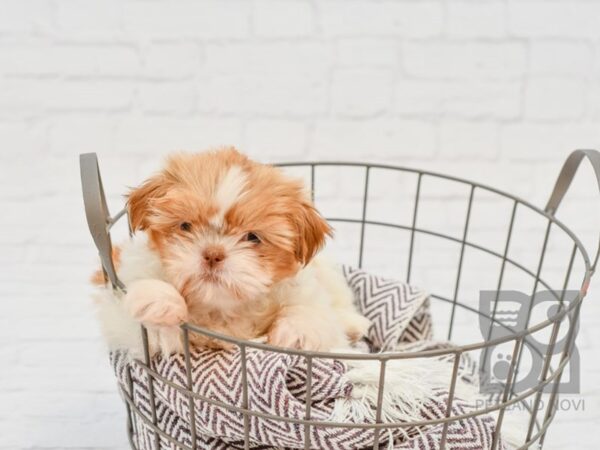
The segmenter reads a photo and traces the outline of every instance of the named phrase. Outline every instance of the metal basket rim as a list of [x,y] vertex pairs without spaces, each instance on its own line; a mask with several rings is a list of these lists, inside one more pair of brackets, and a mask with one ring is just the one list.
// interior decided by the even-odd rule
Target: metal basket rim
[[[496,346],[500,344],[524,338],[556,322],[561,321],[581,303],[586,295],[584,287],[588,284],[593,274],[588,253],[578,237],[561,221],[554,216],[520,197],[482,183],[471,181],[467,179],[432,171],[401,166],[355,161],[308,161],[304,162],[281,162],[271,164],[277,167],[307,167],[313,169],[320,166],[339,166],[389,170],[411,173],[421,176],[430,176],[464,184],[471,187],[485,190],[509,199],[530,209],[539,214],[558,226],[573,242],[583,259],[585,267],[585,274],[577,297],[569,303],[568,308],[560,308],[557,313],[545,320],[513,334],[491,340],[485,340],[463,345],[453,345],[444,349],[417,351],[408,351],[362,354],[334,351],[318,351],[291,349],[273,346],[269,344],[238,338],[223,334],[186,322],[180,326],[183,332],[190,332],[200,334],[236,345],[279,353],[308,357],[327,359],[364,360],[394,360],[453,355]],[[127,215],[127,211],[125,207],[112,218],[108,225],[109,230],[118,220]],[[461,302],[457,302],[457,306],[464,307]],[[357,219],[358,224],[362,222]]]

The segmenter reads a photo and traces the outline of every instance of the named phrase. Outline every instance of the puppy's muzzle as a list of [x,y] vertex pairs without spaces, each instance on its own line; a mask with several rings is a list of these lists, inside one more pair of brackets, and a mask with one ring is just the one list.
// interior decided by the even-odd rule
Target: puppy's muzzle
[[225,258],[225,252],[222,246],[212,246],[205,248],[202,252],[202,256],[204,263],[208,268],[213,269],[220,265]]

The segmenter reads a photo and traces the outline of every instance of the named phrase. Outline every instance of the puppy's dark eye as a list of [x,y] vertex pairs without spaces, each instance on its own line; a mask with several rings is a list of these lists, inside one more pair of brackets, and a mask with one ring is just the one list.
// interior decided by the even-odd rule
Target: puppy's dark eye
[[191,223],[187,222],[184,222],[180,224],[180,229],[183,231],[187,232],[191,231],[192,227]]
[[255,233],[251,232],[246,234],[245,239],[250,242],[255,243],[260,243],[261,241],[260,239]]

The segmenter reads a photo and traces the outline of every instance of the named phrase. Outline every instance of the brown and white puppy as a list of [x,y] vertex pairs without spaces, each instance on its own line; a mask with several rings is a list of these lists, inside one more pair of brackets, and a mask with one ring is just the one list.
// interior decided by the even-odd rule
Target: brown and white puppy
[[[131,321],[114,315],[126,313],[135,321],[143,323],[153,330],[158,343],[154,348],[170,351],[179,351],[178,325],[184,321],[221,333],[244,339],[253,339],[266,336],[269,343],[278,346],[314,350],[329,350],[346,346],[366,333],[369,322],[354,309],[352,295],[341,274],[331,265],[316,255],[333,231],[315,209],[302,183],[286,176],[278,168],[253,162],[233,148],[197,154],[176,154],[169,158],[164,169],[130,192],[127,204],[130,222],[134,231],[146,233],[145,256],[140,257],[139,250],[130,250],[133,255],[126,262],[127,244],[121,251],[119,273],[128,288],[117,308],[114,302],[100,311],[102,325],[112,347],[128,346],[120,336],[131,335],[131,331],[117,329],[124,326],[131,327]],[[223,341],[200,338],[194,333],[196,344],[217,347],[225,346]],[[133,261],[147,265],[151,270],[132,269]]]

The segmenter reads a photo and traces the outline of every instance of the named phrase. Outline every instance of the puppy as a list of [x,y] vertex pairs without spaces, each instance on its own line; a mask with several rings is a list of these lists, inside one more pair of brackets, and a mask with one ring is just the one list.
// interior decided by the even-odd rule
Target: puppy
[[[315,209],[301,182],[286,176],[277,168],[254,162],[232,148],[198,154],[177,154],[170,157],[163,170],[129,193],[127,204],[130,223],[137,236],[133,244],[123,246],[117,262],[119,276],[127,287],[127,292],[119,298],[107,299],[108,286],[99,302],[102,327],[113,349],[135,346],[133,335],[139,334],[139,323],[145,324],[151,333],[153,351],[173,352],[182,351],[179,324],[186,322],[237,338],[254,339],[265,336],[269,344],[289,348],[324,351],[347,346],[366,334],[370,322],[358,313],[353,306],[353,296],[340,272],[321,257],[314,257],[333,231]],[[190,332],[193,344],[217,348],[227,347],[226,342]]]

